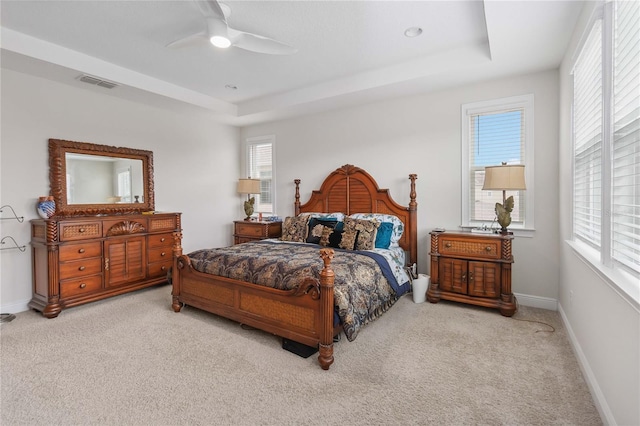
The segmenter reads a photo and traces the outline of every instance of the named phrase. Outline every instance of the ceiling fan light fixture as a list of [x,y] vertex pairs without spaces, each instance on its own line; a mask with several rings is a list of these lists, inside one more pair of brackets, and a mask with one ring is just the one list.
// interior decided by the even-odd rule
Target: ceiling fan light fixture
[[222,48],[226,48],[230,47],[231,43],[231,41],[227,38],[223,36],[212,36],[210,39],[211,45],[212,43],[215,47]]
[[227,34],[227,25],[225,21],[221,19],[215,18],[209,18],[207,21],[208,28],[208,32],[210,37],[210,42],[215,46],[221,48],[227,48],[231,46],[231,42]]

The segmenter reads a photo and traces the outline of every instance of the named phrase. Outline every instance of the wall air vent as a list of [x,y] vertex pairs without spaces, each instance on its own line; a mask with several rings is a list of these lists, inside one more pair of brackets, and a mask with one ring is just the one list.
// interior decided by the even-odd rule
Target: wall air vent
[[118,86],[117,84],[88,75],[84,74],[79,76],[76,79],[85,83],[95,85],[109,89],[111,89]]

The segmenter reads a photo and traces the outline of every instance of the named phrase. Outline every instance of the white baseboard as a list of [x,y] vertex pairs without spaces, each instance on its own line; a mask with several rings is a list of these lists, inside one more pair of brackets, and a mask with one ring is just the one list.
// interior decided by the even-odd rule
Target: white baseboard
[[525,306],[533,307],[555,311],[559,310],[558,309],[558,301],[555,299],[543,297],[524,294],[514,293],[516,297],[519,304]]
[[13,314],[29,310],[28,304],[31,299],[27,299],[15,302],[8,304],[4,304],[0,305],[0,312],[3,313],[13,313]]
[[558,308],[563,324],[566,329],[571,344],[584,377],[593,398],[596,407],[604,424],[609,425],[617,425],[615,418],[600,387],[583,351],[573,331],[566,315],[560,304],[558,304]]

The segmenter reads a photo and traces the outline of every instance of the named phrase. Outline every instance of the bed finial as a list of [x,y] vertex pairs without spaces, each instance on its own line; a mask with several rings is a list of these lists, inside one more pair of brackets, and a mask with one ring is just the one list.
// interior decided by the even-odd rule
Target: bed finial
[[295,200],[294,204],[295,216],[298,216],[300,212],[300,200],[299,185],[301,181],[300,179],[294,179],[295,187]]
[[417,208],[416,196],[417,197],[415,182],[417,178],[417,174],[409,174],[409,179],[411,180],[410,201],[409,206],[409,210],[416,210]]

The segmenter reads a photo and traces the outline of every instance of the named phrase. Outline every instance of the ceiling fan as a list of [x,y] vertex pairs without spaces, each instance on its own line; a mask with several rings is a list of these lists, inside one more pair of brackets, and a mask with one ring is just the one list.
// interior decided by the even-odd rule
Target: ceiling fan
[[206,28],[198,32],[174,41],[168,44],[167,47],[174,48],[179,48],[201,43],[207,40],[216,47],[222,48],[235,47],[254,52],[266,54],[279,55],[289,55],[297,52],[296,48],[270,38],[237,30],[228,26],[227,19],[231,15],[231,10],[229,6],[216,0],[194,0],[198,6],[205,19],[206,24]]

